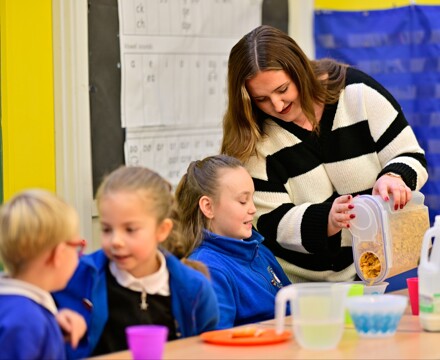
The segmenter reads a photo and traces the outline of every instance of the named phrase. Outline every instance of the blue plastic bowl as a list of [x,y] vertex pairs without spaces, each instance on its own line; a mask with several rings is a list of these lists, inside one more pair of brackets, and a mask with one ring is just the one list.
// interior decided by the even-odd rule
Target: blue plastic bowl
[[408,297],[401,295],[382,294],[384,295],[369,295],[350,297],[346,299],[346,305],[358,334],[363,337],[369,337],[374,338],[385,337],[394,335],[408,302]]

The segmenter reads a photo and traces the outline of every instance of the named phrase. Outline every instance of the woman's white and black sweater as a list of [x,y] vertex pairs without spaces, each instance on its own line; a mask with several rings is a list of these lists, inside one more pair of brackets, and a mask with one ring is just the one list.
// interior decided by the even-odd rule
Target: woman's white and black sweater
[[350,233],[346,229],[331,238],[327,236],[328,215],[333,201],[337,196],[345,194],[371,194],[376,179],[388,171],[398,173],[412,190],[419,190],[427,180],[427,167],[423,149],[421,148],[398,103],[386,89],[368,75],[350,67],[347,71],[346,84],[336,104],[326,105],[320,123],[320,132],[318,136],[296,125],[273,118],[265,120],[265,137],[257,146],[257,155],[250,158],[245,165],[253,178],[256,190],[254,199],[257,210],[255,225],[260,233],[265,236],[267,245],[278,258],[291,281],[342,281],[351,279],[355,276]]

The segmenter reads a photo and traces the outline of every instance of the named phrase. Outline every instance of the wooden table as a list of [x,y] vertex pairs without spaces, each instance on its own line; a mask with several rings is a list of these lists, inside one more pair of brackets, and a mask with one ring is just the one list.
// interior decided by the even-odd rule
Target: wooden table
[[[248,346],[228,346],[214,345],[203,342],[199,336],[168,342],[165,349],[164,359],[241,359],[358,359],[440,359],[440,333],[431,333],[423,331],[420,325],[418,316],[411,315],[409,305],[399,324],[396,334],[391,337],[379,339],[370,339],[360,338],[352,325],[347,325],[341,341],[336,349],[323,351],[314,351],[302,349],[293,338],[286,342],[272,345]],[[123,351],[94,358],[95,359],[119,360],[132,359],[129,351]],[[274,319],[260,323],[259,327],[266,327],[275,328]],[[292,318],[288,317],[286,321],[286,328],[290,328]]]

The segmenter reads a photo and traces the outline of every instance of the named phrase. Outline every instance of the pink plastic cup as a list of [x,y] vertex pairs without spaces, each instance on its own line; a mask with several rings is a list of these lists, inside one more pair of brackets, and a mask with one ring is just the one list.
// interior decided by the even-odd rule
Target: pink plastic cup
[[126,335],[128,346],[134,360],[158,360],[162,359],[164,347],[167,340],[168,333],[168,329],[166,326],[156,325],[137,325],[133,326],[126,327]]
[[419,315],[419,300],[418,281],[418,277],[415,277],[411,278],[407,278],[407,284],[409,296],[411,307],[412,315]]

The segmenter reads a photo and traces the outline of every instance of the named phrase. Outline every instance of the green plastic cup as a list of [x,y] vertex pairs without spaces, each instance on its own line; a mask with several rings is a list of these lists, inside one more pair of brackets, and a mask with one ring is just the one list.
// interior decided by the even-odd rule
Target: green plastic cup
[[[364,293],[364,284],[352,284],[349,289],[348,292],[347,296],[349,297],[356,296],[362,296]],[[345,310],[345,324],[348,325],[353,325],[352,320],[348,310]]]

